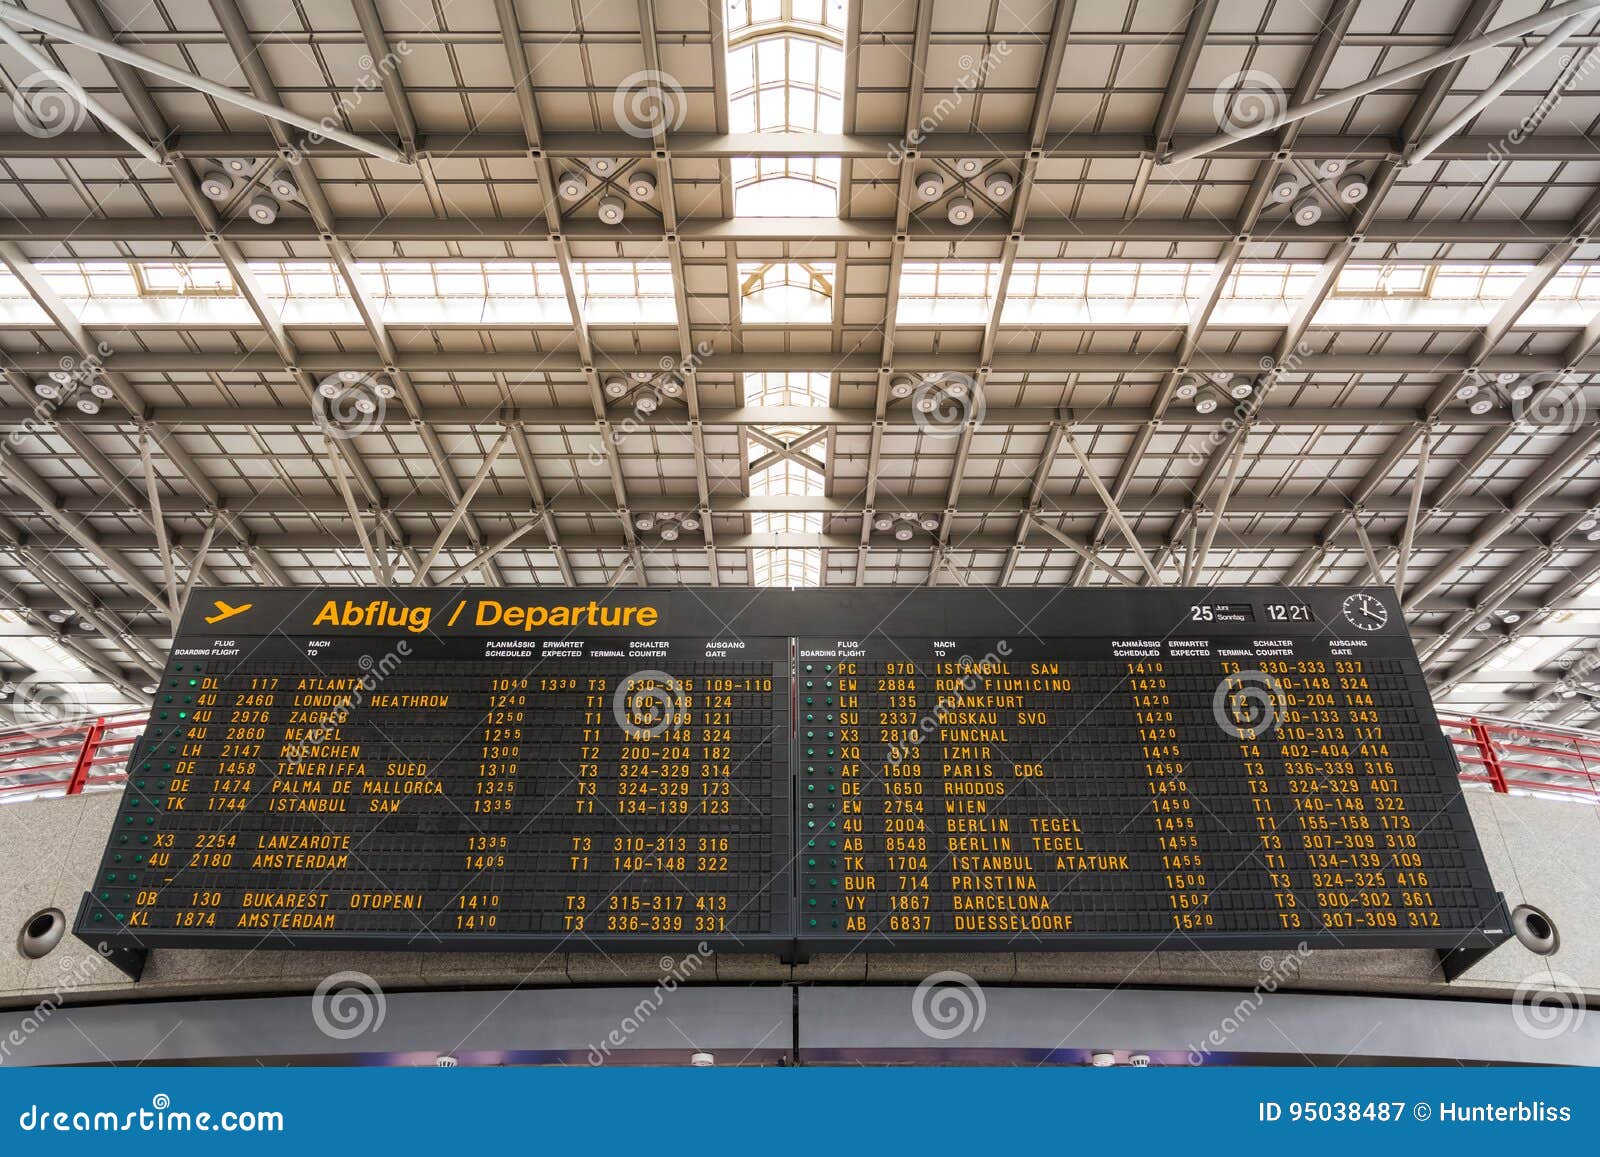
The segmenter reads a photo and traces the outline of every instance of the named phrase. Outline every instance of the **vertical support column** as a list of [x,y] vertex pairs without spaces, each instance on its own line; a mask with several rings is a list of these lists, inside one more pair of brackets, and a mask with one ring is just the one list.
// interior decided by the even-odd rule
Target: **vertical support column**
[[88,728],[81,746],[74,769],[67,785],[66,794],[70,796],[82,793],[93,765],[94,759],[105,732],[105,719],[99,716]]

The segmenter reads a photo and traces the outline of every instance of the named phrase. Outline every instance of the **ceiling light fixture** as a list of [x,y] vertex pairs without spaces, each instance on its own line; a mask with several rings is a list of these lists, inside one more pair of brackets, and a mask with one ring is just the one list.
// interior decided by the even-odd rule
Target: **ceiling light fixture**
[[200,188],[204,196],[213,201],[225,200],[233,191],[236,185],[234,178],[220,168],[204,172],[201,179]]
[[1302,198],[1293,205],[1292,216],[1295,223],[1302,227],[1307,227],[1315,224],[1321,220],[1323,215],[1323,208],[1321,203],[1316,197],[1308,195]]
[[925,200],[934,200],[942,196],[946,186],[945,177],[936,170],[929,170],[918,174],[916,181],[917,193]]
[[1356,204],[1362,201],[1368,196],[1369,186],[1366,178],[1358,174],[1352,174],[1340,180],[1337,186],[1339,199],[1345,204]]
[[599,219],[606,224],[614,225],[620,223],[625,215],[625,207],[623,202],[620,198],[613,196],[608,196],[600,199],[597,206]]
[[620,398],[628,392],[628,384],[622,377],[611,377],[605,380],[603,387],[604,393],[610,398]]
[[963,197],[952,198],[947,207],[947,219],[954,225],[964,225],[970,223],[974,216],[974,205],[970,199]]
[[598,175],[606,176],[614,172],[617,164],[616,158],[593,158],[587,162],[589,168]]
[[1494,400],[1487,396],[1480,396],[1473,399],[1468,406],[1469,412],[1475,415],[1483,415],[1494,408]]
[[636,170],[628,177],[628,189],[631,196],[635,199],[641,201],[648,201],[656,195],[657,188],[656,177],[653,172],[646,170]]
[[1274,181],[1272,189],[1272,198],[1279,203],[1287,203],[1293,200],[1299,192],[1301,187],[1299,179],[1293,174],[1286,171],[1280,173]]
[[1011,196],[1015,187],[1015,177],[1009,172],[1002,170],[990,174],[985,180],[984,186],[989,196],[995,200],[1003,200]]
[[898,375],[891,379],[890,386],[890,395],[895,398],[904,398],[909,396],[914,388],[914,382],[912,378],[906,375]]
[[1337,177],[1343,173],[1348,165],[1348,161],[1343,159],[1329,158],[1315,163],[1315,170],[1319,176],[1329,179]]
[[268,186],[273,194],[281,200],[297,200],[300,195],[300,191],[293,177],[286,171],[280,171],[271,178]]
[[973,157],[965,157],[958,160],[955,166],[958,173],[963,177],[971,177],[977,174],[982,170],[984,162],[981,158]]
[[247,213],[251,220],[260,225],[270,225],[276,221],[278,214],[279,207],[276,201],[270,196],[263,194],[252,199],[247,208]]
[[562,173],[558,180],[558,191],[563,198],[569,199],[575,199],[583,195],[589,187],[589,179],[586,174],[573,170]]

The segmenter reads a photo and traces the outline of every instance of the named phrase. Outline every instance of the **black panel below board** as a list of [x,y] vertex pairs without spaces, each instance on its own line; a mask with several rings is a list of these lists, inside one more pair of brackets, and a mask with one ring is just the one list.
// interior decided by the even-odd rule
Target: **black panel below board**
[[1482,952],[1510,934],[1393,593],[1351,588],[1170,590],[331,589],[197,590],[184,618],[93,889],[78,917],[79,936],[119,946],[657,951],[707,944],[723,951],[983,951],[1229,947],[1413,947]]

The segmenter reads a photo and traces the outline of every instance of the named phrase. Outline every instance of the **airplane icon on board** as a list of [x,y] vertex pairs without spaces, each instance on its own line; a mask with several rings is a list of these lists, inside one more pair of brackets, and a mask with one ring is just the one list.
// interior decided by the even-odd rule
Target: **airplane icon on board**
[[248,611],[253,607],[253,603],[246,603],[239,606],[232,606],[220,599],[213,602],[219,613],[215,615],[206,617],[204,620],[208,625],[212,625]]

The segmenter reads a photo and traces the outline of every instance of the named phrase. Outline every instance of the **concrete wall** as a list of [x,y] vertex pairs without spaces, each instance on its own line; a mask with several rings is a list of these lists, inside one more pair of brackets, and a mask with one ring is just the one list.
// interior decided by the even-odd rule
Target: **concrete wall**
[[[1231,987],[1251,989],[1272,972],[1276,988],[1323,992],[1432,994],[1464,997],[1505,996],[1524,985],[1565,986],[1600,995],[1600,809],[1575,803],[1473,793],[1468,798],[1495,881],[1512,906],[1526,902],[1541,908],[1555,922],[1562,946],[1552,957],[1537,956],[1510,941],[1452,983],[1444,980],[1434,953],[1419,951],[1324,951],[1274,970],[1267,954],[1252,952],[1059,953],[1017,952],[952,956],[863,954],[819,958],[794,967],[764,956],[720,955],[697,969],[687,983],[798,982],[915,983],[937,971],[956,968],[985,983]],[[55,905],[72,918],[96,869],[118,801],[113,794],[0,806],[0,1007],[25,1008],[47,1000],[60,1003],[220,995],[308,992],[333,972],[358,969],[391,991],[448,987],[607,985],[656,981],[662,974],[657,953],[607,957],[589,954],[435,953],[304,953],[265,949],[251,951],[159,950],[152,952],[142,980],[135,984],[70,935],[46,957],[28,961],[17,948],[17,936],[32,914]]]

